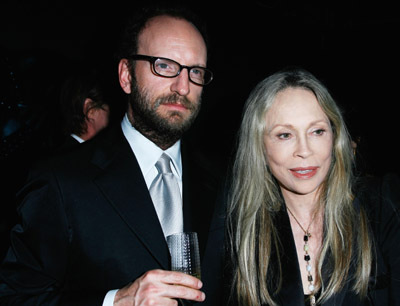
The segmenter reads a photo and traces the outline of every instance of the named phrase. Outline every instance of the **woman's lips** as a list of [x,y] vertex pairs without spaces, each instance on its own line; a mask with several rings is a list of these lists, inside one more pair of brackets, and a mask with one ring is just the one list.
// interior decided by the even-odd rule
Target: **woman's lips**
[[290,169],[291,173],[296,177],[302,179],[307,179],[312,177],[317,173],[318,167],[301,167],[297,168],[294,168]]

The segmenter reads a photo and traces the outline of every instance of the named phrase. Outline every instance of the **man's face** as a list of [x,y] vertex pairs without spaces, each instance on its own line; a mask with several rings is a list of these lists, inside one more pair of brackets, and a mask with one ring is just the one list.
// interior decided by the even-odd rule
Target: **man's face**
[[[183,133],[189,129],[200,110],[200,98],[195,102],[190,101],[186,96],[182,96],[172,93],[164,96],[160,96],[153,100],[148,92],[138,87],[137,83],[133,80],[130,98],[130,103],[132,112],[133,124],[137,129],[146,135],[155,135],[164,138],[164,142],[169,143],[170,141],[174,142],[181,137]],[[158,110],[164,107],[168,108],[170,105],[170,108],[167,112],[163,113]],[[173,109],[176,104],[178,109],[177,111]],[[181,107],[184,111],[184,114],[180,109]]]
[[[196,117],[200,109],[202,87],[189,81],[187,69],[183,69],[177,77],[173,78],[160,77],[154,73],[150,62],[141,60],[135,62],[134,75],[131,79],[131,86],[129,90],[131,97],[130,102],[132,110],[133,125],[139,130],[144,129],[148,132],[159,133],[171,132],[173,136],[179,138],[184,131],[188,129]],[[206,66],[206,48],[203,38],[194,26],[186,21],[165,16],[160,16],[152,19],[139,36],[138,54],[168,58],[187,66]]]

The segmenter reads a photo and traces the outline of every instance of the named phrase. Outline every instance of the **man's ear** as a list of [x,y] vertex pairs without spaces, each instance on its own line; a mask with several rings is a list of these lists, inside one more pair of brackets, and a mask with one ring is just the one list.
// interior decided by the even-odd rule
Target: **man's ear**
[[93,100],[89,98],[86,98],[84,104],[83,108],[83,112],[86,118],[86,120],[88,120],[92,119],[92,112],[90,112],[94,109],[92,108]]
[[118,69],[119,81],[121,87],[124,91],[125,93],[130,94],[131,92],[131,76],[128,61],[127,59],[122,59],[119,63]]

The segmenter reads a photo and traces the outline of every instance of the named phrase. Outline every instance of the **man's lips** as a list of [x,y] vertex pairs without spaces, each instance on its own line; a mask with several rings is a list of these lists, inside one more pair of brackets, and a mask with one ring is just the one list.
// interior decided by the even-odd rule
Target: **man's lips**
[[168,109],[185,110],[190,110],[194,107],[190,101],[187,97],[180,97],[175,95],[171,95],[169,96],[163,97],[158,100],[159,107],[160,106],[164,106],[170,108]]
[[178,110],[182,111],[183,110],[187,110],[188,108],[184,105],[183,104],[178,102],[177,103],[173,103],[169,102],[167,103],[162,103],[161,105],[168,108],[169,109]]
[[305,179],[311,178],[312,177],[317,173],[318,167],[297,167],[299,168],[295,168],[289,169],[294,176],[298,178]]

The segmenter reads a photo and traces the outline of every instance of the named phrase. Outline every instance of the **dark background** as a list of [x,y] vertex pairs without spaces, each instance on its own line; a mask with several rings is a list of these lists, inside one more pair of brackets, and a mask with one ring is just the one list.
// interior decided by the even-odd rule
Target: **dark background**
[[[352,136],[358,143],[359,169],[373,175],[399,171],[397,147],[399,130],[397,116],[399,72],[399,26],[400,18],[394,4],[384,1],[366,3],[362,1],[294,1],[286,0],[250,1],[235,2],[187,1],[207,21],[211,44],[209,64],[215,75],[215,81],[205,88],[203,108],[192,134],[200,142],[206,142],[215,155],[224,157],[230,154],[240,119],[243,104],[252,88],[270,73],[289,65],[300,66],[309,70],[324,82],[343,109]],[[66,72],[77,66],[97,67],[107,76],[111,90],[116,92],[114,102],[118,105],[120,91],[117,83],[117,68],[112,56],[123,19],[143,2],[139,1],[110,1],[24,0],[4,1],[0,2],[0,19],[1,85],[0,108],[2,129],[8,121],[8,128],[2,135],[1,154],[2,168],[17,163],[24,166],[41,154],[42,143],[46,142],[46,134],[52,132],[57,119],[52,116],[58,88]],[[10,118],[16,118],[10,124]]]
[[[396,153],[399,132],[397,114],[399,73],[399,28],[400,18],[394,4],[384,1],[366,3],[362,1],[317,1],[262,0],[256,1],[241,1],[234,3],[197,1],[191,6],[207,20],[211,44],[209,66],[216,74],[212,84],[205,88],[203,109],[195,130],[200,141],[209,141],[217,153],[226,154],[230,149],[238,125],[243,104],[253,86],[269,74],[288,65],[298,65],[307,69],[323,80],[345,112],[345,116],[353,137],[359,142],[359,156],[368,172],[379,174],[399,170]],[[56,98],[55,94],[65,72],[78,64],[99,67],[107,72],[111,84],[116,85],[116,66],[112,58],[123,18],[142,3],[138,1],[125,1],[117,0],[104,2],[55,0],[14,1],[8,0],[0,3],[0,46],[3,60],[7,56],[7,65],[11,66],[14,81],[19,87],[17,100],[35,116],[27,117],[34,123],[30,128],[35,130],[47,124],[47,118]],[[1,100],[2,121],[8,111],[6,107],[12,99],[7,97]],[[19,146],[2,148],[2,153],[11,154]],[[2,81],[2,96],[7,89]]]
[[[399,172],[398,155],[399,122],[398,117],[399,59],[399,28],[400,18],[393,2],[336,1],[249,0],[232,2],[188,2],[207,21],[211,45],[209,64],[215,75],[214,81],[205,88],[202,111],[190,135],[196,141],[206,144],[209,151],[224,162],[229,160],[244,103],[251,89],[261,80],[271,73],[288,65],[300,66],[309,70],[325,83],[342,108],[353,139],[358,143],[357,157],[359,171],[374,175],[381,175],[388,172]],[[33,161],[46,156],[56,129],[58,118],[54,114],[59,86],[67,73],[79,67],[89,68],[96,67],[105,78],[116,110],[121,104],[122,92],[117,85],[117,66],[112,57],[124,18],[141,5],[142,1],[128,1],[8,0],[1,0],[0,5],[0,120],[1,133],[0,154],[0,196],[0,240],[8,240],[8,230],[14,222],[13,196],[25,178],[26,172]],[[6,243],[0,243],[0,257],[4,254]]]

